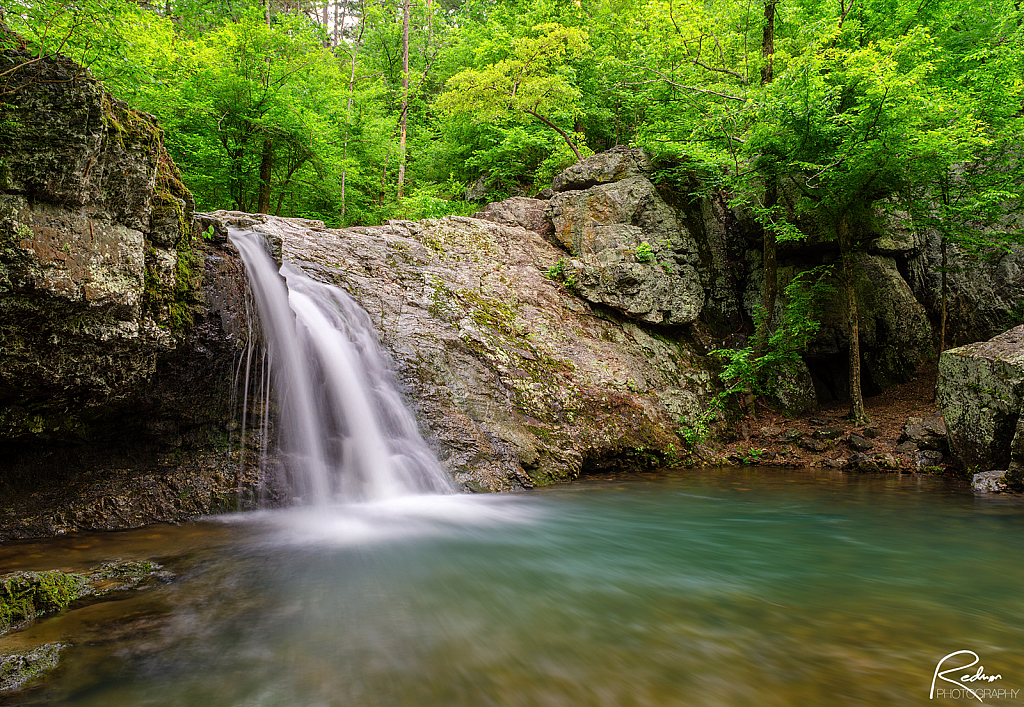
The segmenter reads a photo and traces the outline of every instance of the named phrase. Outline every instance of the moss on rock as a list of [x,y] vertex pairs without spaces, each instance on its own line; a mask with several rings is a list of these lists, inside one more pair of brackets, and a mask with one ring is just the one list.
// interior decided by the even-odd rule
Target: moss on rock
[[92,592],[88,577],[78,574],[53,570],[42,572],[20,572],[0,577],[0,634],[31,623],[37,616],[62,610],[74,600]]

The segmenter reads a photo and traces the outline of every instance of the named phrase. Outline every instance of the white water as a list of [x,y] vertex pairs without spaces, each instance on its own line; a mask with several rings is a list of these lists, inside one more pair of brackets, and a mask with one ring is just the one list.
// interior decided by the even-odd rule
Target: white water
[[344,501],[377,501],[412,494],[453,492],[453,485],[419,434],[415,422],[391,379],[385,357],[367,314],[349,295],[339,288],[316,282],[291,265],[278,266],[268,254],[262,237],[253,231],[230,230],[230,239],[241,253],[258,311],[272,370],[273,387],[276,394],[283,461],[295,494],[308,506]]

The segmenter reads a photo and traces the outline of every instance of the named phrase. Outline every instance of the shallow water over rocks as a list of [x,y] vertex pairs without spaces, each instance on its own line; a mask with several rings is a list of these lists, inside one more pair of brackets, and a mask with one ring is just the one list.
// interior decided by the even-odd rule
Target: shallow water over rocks
[[51,683],[0,704],[96,706],[577,705],[864,705],[925,703],[938,660],[964,648],[979,654],[986,674],[1003,676],[985,687],[1024,690],[1024,608],[1018,598],[1024,574],[1024,507],[1016,500],[975,498],[968,489],[932,476],[847,476],[838,472],[726,469],[605,478],[513,495],[413,497],[377,503],[242,514],[197,523],[0,546],[0,567],[37,570],[59,562],[74,570],[103,560],[156,558],[179,577],[172,583],[41,621],[27,631],[0,638],[0,649],[58,640],[72,643]]

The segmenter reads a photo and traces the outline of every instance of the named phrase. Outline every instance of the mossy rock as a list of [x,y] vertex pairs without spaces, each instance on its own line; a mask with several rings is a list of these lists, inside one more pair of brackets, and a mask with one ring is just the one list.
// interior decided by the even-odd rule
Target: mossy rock
[[57,666],[60,654],[67,645],[59,643],[45,644],[25,653],[0,656],[0,693],[12,692],[41,677]]
[[93,592],[88,578],[82,575],[54,570],[42,572],[20,572],[0,577],[0,634],[31,623],[38,615],[60,611],[73,601]]
[[86,574],[53,570],[38,572],[16,572],[0,577],[0,634],[26,626],[39,616],[61,611],[73,602],[87,596],[102,596],[111,592],[136,588],[154,576],[162,576],[160,564],[150,561],[108,562]]

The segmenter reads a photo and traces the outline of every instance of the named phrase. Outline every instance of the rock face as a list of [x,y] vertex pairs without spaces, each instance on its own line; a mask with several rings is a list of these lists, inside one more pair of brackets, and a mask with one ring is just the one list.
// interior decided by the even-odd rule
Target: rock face
[[554,227],[554,236],[573,258],[564,267],[563,280],[590,302],[609,306],[638,321],[668,325],[682,325],[695,321],[702,312],[706,296],[696,267],[700,262],[697,242],[674,209],[667,204],[644,173],[647,166],[639,151],[619,149],[587,158],[557,177],[552,188],[559,192],[550,200],[549,215]]
[[[232,361],[245,337],[243,272],[229,245],[202,239],[192,224],[193,200],[163,146],[163,134],[153,119],[112,98],[101,85],[73,63],[57,57],[13,71],[0,111],[0,462],[0,485],[9,495],[3,514],[33,515],[33,528],[8,521],[5,537],[91,527],[118,527],[191,516],[225,502],[219,497],[236,483],[223,451],[200,462],[202,456],[226,445]],[[182,465],[157,462],[167,452],[188,453],[196,479],[175,490],[163,483]],[[42,497],[53,487],[52,508],[34,513],[16,488],[27,483]],[[140,504],[119,514],[115,498],[129,504],[142,488],[180,502]],[[26,56],[11,51],[0,55],[0,75],[26,60]],[[188,501],[192,487],[206,489],[203,501]],[[117,469],[136,469],[134,475],[107,474]],[[217,483],[199,467],[216,470]]]
[[277,258],[300,266],[314,278],[343,287],[365,306],[393,357],[400,378],[418,414],[425,433],[450,471],[466,488],[506,489],[569,478],[610,465],[680,460],[688,447],[677,434],[684,424],[700,417],[715,389],[714,379],[685,337],[652,331],[632,319],[595,309],[546,275],[563,254],[534,231],[461,217],[332,231],[315,222],[218,212],[211,215],[227,223],[256,223],[254,229],[265,234]]
[[1024,465],[1024,432],[1020,414],[1024,396],[1024,326],[1019,326],[985,342],[981,342],[945,351],[940,358],[937,388],[937,401],[941,409],[947,430],[949,443],[955,453],[969,469],[984,471]]
[[[1016,245],[1008,251],[1003,250],[971,256],[953,244],[947,244],[947,345],[959,345],[988,339],[1023,322],[1020,306],[1024,299],[1024,249]],[[906,263],[903,269],[916,298],[925,307],[933,321],[938,323],[941,309],[942,292],[941,277],[941,234],[927,230],[902,239],[908,248],[896,257]],[[891,228],[897,233],[901,224],[898,220]]]

